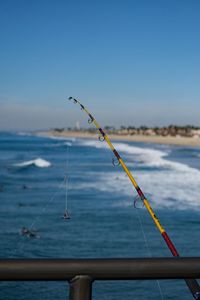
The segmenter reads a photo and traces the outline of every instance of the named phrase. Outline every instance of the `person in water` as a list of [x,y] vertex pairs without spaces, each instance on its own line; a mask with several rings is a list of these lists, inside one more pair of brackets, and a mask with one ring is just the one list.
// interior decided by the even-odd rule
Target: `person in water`
[[37,238],[38,236],[38,235],[36,230],[31,230],[25,227],[22,227],[21,231],[21,235],[26,236],[30,238]]

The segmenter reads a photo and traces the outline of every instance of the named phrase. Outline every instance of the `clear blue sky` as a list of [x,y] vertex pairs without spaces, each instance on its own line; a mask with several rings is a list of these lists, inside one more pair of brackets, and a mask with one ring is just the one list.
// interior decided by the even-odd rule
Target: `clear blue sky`
[[69,96],[74,96],[81,100],[92,112],[103,125],[165,125],[173,123],[180,124],[200,124],[200,0],[194,0],[138,0],[76,1],[46,0],[0,0],[0,129],[20,129],[39,128],[59,126],[73,126],[78,119],[82,126],[86,124],[85,118],[77,108],[64,100]]

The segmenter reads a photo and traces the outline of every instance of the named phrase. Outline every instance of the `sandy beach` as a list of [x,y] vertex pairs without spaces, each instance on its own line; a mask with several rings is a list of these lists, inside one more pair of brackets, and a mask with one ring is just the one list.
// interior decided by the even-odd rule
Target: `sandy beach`
[[[196,147],[200,147],[200,138],[193,137],[189,137],[175,136],[177,137],[169,136],[162,136],[154,135],[156,136],[134,135],[125,135],[109,134],[110,139],[114,141],[114,140],[123,141],[128,141],[139,142],[150,143],[165,144],[181,146]],[[37,135],[44,136],[67,137],[84,138],[93,139],[97,139],[98,137],[98,133],[93,133],[77,131],[66,131],[60,132],[52,130],[47,131],[39,132],[38,131]]]

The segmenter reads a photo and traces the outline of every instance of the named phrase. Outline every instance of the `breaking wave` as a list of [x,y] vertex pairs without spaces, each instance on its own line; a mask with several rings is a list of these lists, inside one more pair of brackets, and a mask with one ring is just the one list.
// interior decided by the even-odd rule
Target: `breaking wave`
[[19,163],[13,165],[16,167],[24,168],[25,167],[33,166],[37,167],[42,168],[50,167],[51,165],[52,164],[48,161],[40,158],[35,158],[37,159],[32,160]]
[[49,135],[50,136],[46,135],[47,136],[44,135],[42,136],[53,140],[59,140],[66,141],[75,142],[76,140],[76,138],[74,137],[69,137],[65,136],[67,137],[61,136],[55,136],[51,135],[53,136]]
[[[138,147],[123,143],[113,143],[114,146],[118,151],[129,155],[130,160],[139,162],[145,165],[145,167],[152,167],[169,169],[173,169],[179,171],[187,171],[192,169],[194,171],[199,172],[197,169],[190,167],[187,165],[182,163],[171,161],[166,159],[169,154],[169,150],[167,151],[163,151],[155,149]],[[84,146],[88,146],[98,148],[108,148],[107,144],[98,142],[99,141],[82,141],[82,145]]]
[[[134,164],[129,164],[130,169],[139,185],[143,191],[151,194],[150,201],[154,207],[161,208],[166,208],[182,210],[183,209],[191,209],[200,210],[200,171],[185,164],[168,160],[166,159],[169,154],[169,151],[164,151],[148,148],[137,147],[123,143],[115,143],[114,146],[121,153],[127,154],[129,160],[138,161],[143,164],[143,168],[139,170],[134,168]],[[85,188],[97,188],[102,191],[113,193],[117,193],[123,197],[123,195],[130,199],[130,205],[133,205],[134,198],[137,194],[125,173],[121,169],[117,169],[113,172],[99,174],[98,186],[95,187],[95,183],[85,183]],[[89,146],[99,148],[107,148],[105,144],[93,141],[83,141],[83,146]],[[125,202],[121,201],[120,203],[125,206],[127,205],[127,199]],[[157,167],[150,171],[148,167]],[[84,183],[80,188],[84,189]]]
[[50,148],[54,148],[64,147],[68,146],[66,147],[71,147],[72,145],[72,143],[70,142],[65,142],[63,143],[49,144],[44,145]]

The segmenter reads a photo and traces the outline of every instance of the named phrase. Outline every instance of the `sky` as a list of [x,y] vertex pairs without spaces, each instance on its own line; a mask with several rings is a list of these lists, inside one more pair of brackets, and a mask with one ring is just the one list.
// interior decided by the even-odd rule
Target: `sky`
[[107,125],[113,126],[138,126],[142,125],[153,126],[165,126],[171,124],[183,125],[190,124],[200,126],[200,37],[200,0],[103,0],[99,1],[63,0],[0,0],[0,130],[20,130],[41,129],[57,127],[73,127],[78,120],[81,126],[87,126],[87,119],[78,108],[66,100],[70,96],[79,99],[91,112],[103,127]]

